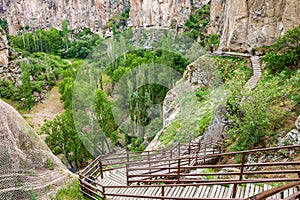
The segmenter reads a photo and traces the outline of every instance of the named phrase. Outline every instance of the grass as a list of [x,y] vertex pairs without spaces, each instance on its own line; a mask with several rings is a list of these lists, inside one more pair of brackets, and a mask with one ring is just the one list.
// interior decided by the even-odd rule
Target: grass
[[79,181],[76,179],[72,181],[68,184],[68,185],[63,188],[62,188],[59,190],[54,198],[51,198],[51,200],[86,200],[88,199],[84,197],[80,191],[81,189],[79,185]]

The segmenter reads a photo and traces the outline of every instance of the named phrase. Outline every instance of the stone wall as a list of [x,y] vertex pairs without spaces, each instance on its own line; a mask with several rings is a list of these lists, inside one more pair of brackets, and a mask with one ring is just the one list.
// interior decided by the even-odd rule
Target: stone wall
[[208,33],[218,33],[221,37],[221,47],[240,47],[248,49],[264,45],[269,45],[275,42],[277,38],[284,34],[284,32],[300,24],[300,5],[298,0],[231,0],[212,0],[211,5],[211,21],[210,26],[208,29]]

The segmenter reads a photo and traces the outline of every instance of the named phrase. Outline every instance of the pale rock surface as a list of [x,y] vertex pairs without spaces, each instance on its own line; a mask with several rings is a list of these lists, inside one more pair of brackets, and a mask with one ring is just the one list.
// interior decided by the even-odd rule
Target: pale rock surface
[[299,116],[296,121],[295,124],[295,128],[288,132],[284,137],[280,138],[278,144],[279,142],[279,146],[290,145],[300,145],[300,116]]
[[244,1],[236,0],[212,0],[211,5],[211,21],[208,29],[208,33],[216,33],[220,35],[221,39],[220,47],[240,47],[248,49],[264,45],[269,45],[275,42],[278,37],[282,36],[284,32],[298,25],[300,21],[300,5],[298,0],[248,0]]
[[[56,156],[54,156],[48,147],[44,142],[33,130],[16,110],[6,103],[0,100],[0,179],[0,199],[30,199],[30,194],[34,192],[39,194],[39,198],[46,199],[50,199],[47,194],[56,190],[60,185],[71,178],[67,175],[71,175],[66,168]],[[46,192],[46,187],[50,188]]]
[[28,26],[33,29],[48,29],[52,27],[60,29],[62,20],[67,20],[69,23],[69,29],[78,29],[84,27],[88,27],[95,32],[101,32],[101,29],[111,17],[124,11],[125,7],[129,7],[129,0],[53,0],[6,0],[4,1],[0,1],[0,9],[1,15],[4,15],[8,21],[10,34],[16,34],[20,26]]
[[300,116],[299,116],[296,121],[295,124],[296,129],[300,130]]
[[[8,60],[8,44],[6,36],[4,32],[0,26],[0,68],[3,67],[7,67],[9,61]],[[0,71],[1,73],[1,68]]]
[[172,19],[178,24],[183,25],[184,23],[189,17],[191,10],[191,0],[180,0],[182,1],[174,0],[131,0],[130,21],[129,26],[136,26],[140,27],[144,26],[147,27],[151,26],[170,27]]

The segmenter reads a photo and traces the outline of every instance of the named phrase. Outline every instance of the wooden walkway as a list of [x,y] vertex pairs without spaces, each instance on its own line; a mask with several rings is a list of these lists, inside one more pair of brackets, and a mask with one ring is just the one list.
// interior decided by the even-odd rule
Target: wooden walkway
[[253,72],[251,77],[246,84],[246,86],[245,87],[251,90],[255,88],[256,86],[256,85],[261,78],[262,76],[262,70],[260,64],[260,57],[258,56],[253,56],[249,59],[251,60],[251,64]]
[[[154,199],[176,199],[180,200],[211,199],[257,199],[253,196],[271,191],[275,184],[268,184],[277,182],[286,183],[289,181],[300,181],[300,161],[282,162],[253,163],[251,164],[246,163],[246,155],[254,153],[268,151],[276,151],[282,149],[300,148],[300,146],[281,147],[258,150],[253,150],[242,152],[222,153],[221,144],[216,141],[200,141],[198,137],[195,141],[187,145],[177,146],[169,151],[155,152],[145,152],[138,155],[134,154],[100,157],[94,161],[79,175],[83,194],[88,197],[97,200],[96,196],[104,199],[123,200]],[[262,76],[260,57],[234,53],[227,56],[250,57],[253,74],[246,84],[245,89],[253,90]],[[292,200],[300,197],[300,185],[291,187],[270,195],[266,199],[272,200],[279,199]],[[214,161],[218,160],[225,156],[233,156],[233,159],[237,159],[238,154],[242,160],[241,164],[226,164],[214,165]],[[237,169],[240,171],[230,172],[213,172],[227,167]],[[206,173],[200,170],[206,168],[214,171],[210,173]],[[282,171],[280,167],[274,170],[273,166],[284,166]],[[97,177],[91,181],[90,177]],[[254,167],[258,170],[251,171]],[[270,176],[268,177],[260,178],[264,176]]]
[[[105,164],[105,158],[97,159],[85,170],[80,175],[80,180],[83,193],[92,199],[96,199],[95,195],[105,199],[127,200],[148,199],[242,199],[246,199],[270,190],[274,184],[268,184],[263,182],[277,182],[300,181],[300,177],[296,178],[281,178],[288,174],[300,174],[300,161],[290,161],[278,163],[258,163],[248,164],[244,162],[240,164],[214,165],[209,162],[216,158],[220,158],[220,156],[243,155],[242,157],[254,152],[277,151],[283,149],[300,148],[300,146],[291,146],[241,152],[237,152],[221,154],[217,151],[213,151],[203,148],[198,153],[197,162],[190,162],[192,158],[195,158],[194,150],[190,152],[192,145],[184,145],[181,150],[174,148],[169,152],[182,152],[174,159],[179,162],[170,164],[168,155],[174,155],[166,152],[139,155],[148,158],[139,160],[136,155],[129,155],[129,161],[126,161],[126,165],[119,167],[121,162],[112,162],[116,156],[109,156],[109,162],[113,165],[119,166],[114,168],[108,169],[109,164]],[[284,199],[289,200],[292,195],[297,195],[300,191],[300,187],[294,186],[269,196],[265,199]],[[239,168],[240,172],[221,173],[217,172],[206,173],[202,172],[193,172],[192,169],[220,169],[225,167],[231,168],[234,167]],[[249,167],[252,168],[256,166],[264,169],[270,167],[270,170],[262,171],[249,171]],[[261,179],[263,178],[254,179],[261,174],[271,176],[278,175],[277,178]],[[274,171],[272,167],[283,165],[283,170],[278,169]],[[95,177],[94,181],[87,183],[90,176]],[[228,178],[223,179],[217,178],[223,175]],[[101,168],[107,168],[102,170],[103,172],[101,175]],[[293,166],[290,170],[287,166]],[[249,178],[244,178],[244,176],[249,176]],[[203,160],[206,156],[206,161]]]

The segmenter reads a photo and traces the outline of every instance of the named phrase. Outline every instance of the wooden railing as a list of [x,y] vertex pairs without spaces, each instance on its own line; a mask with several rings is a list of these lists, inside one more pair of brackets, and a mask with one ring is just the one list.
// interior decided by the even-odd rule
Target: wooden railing
[[[197,144],[191,143],[187,145],[182,145],[178,144],[173,148],[168,151],[153,152],[113,154],[99,157],[80,173],[80,183],[84,194],[92,199],[98,199],[94,196],[105,199],[106,196],[128,196],[128,194],[117,194],[107,193],[106,190],[110,188],[115,188],[160,187],[161,194],[154,197],[148,196],[139,196],[131,195],[131,197],[161,199],[192,199],[190,198],[169,198],[165,197],[165,188],[179,186],[222,185],[233,184],[232,197],[234,200],[237,187],[239,184],[252,183],[270,183],[281,182],[300,181],[300,161],[288,161],[284,162],[268,161],[263,163],[253,161],[249,163],[246,158],[250,155],[263,154],[282,151],[284,153],[289,155],[293,151],[295,152],[300,149],[300,145],[260,149],[246,151],[225,153],[220,153],[220,149],[212,147],[211,152],[201,149],[201,144],[196,148]],[[97,181],[89,181],[92,177],[100,179],[104,177],[106,171],[113,170],[120,168],[126,168],[128,186],[104,186],[97,183]],[[212,165],[208,162],[218,158],[221,164],[223,160],[232,161],[231,163]],[[235,168],[239,171],[229,172],[215,172],[223,168]],[[210,173],[199,172],[195,173],[190,173],[194,169],[205,169],[211,169]],[[142,173],[131,174],[130,171],[140,172]],[[241,162],[236,163],[237,159]],[[206,152],[200,154],[198,152]],[[143,167],[137,167],[138,165]],[[213,179],[207,179],[209,177]]]

